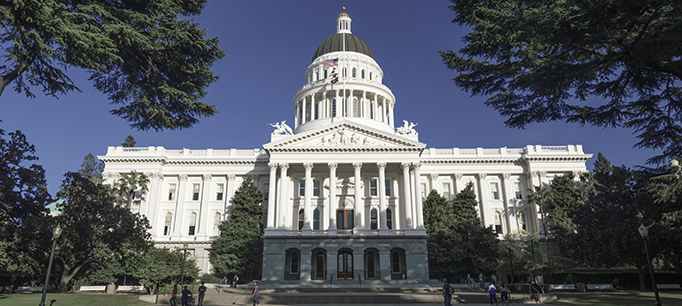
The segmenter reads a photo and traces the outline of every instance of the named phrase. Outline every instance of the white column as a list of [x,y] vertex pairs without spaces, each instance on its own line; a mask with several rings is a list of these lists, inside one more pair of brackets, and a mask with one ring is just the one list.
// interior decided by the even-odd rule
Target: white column
[[[151,185],[147,193],[150,197],[145,201],[148,202],[146,215],[149,221],[152,228],[152,235],[156,237],[156,229],[160,228],[159,223],[157,219],[158,209],[159,196],[162,188],[160,187],[163,179],[163,172],[158,172],[154,173],[145,174],[151,179]],[[161,227],[164,225],[161,223]]]
[[329,178],[329,188],[330,192],[329,197],[329,222],[328,235],[336,235],[337,231],[336,218],[337,203],[336,198],[336,171],[338,164],[336,163],[328,163],[329,171],[330,171]]
[[382,162],[377,164],[379,172],[379,177],[378,188],[379,194],[380,212],[379,216],[380,220],[380,225],[379,229],[381,234],[387,233],[386,210],[387,207],[385,191],[385,171],[386,163]]
[[503,201],[504,211],[505,211],[504,215],[506,226],[506,233],[511,233],[510,209],[509,205],[512,200],[516,198],[512,187],[510,177],[511,179],[511,173],[503,173],[502,179],[503,193],[502,191],[504,203]]
[[307,100],[305,96],[304,96],[301,101],[302,105],[302,115],[301,124],[303,124],[307,122],[307,104],[306,100]]
[[184,209],[185,193],[187,184],[188,174],[180,174],[179,177],[180,182],[178,188],[177,200],[176,205],[173,232],[171,239],[174,240],[180,240],[182,236],[182,225],[184,218]]
[[313,189],[313,182],[311,173],[313,168],[313,163],[304,163],[305,173],[304,208],[304,215],[303,235],[311,235],[312,214],[311,205],[311,201]]
[[268,208],[267,225],[266,229],[275,229],[275,215],[280,211],[275,209],[276,202],[275,200],[277,195],[276,190],[277,190],[276,186],[277,164],[273,163],[269,163],[268,165],[270,169],[269,186]]
[[300,103],[297,101],[295,104],[295,121],[294,119],[295,128],[297,128],[300,124],[300,120],[301,120],[299,115],[300,113]]
[[279,219],[277,223],[277,229],[285,229],[287,220],[286,213],[288,211],[285,206],[288,205],[289,202],[287,198],[288,197],[287,192],[287,187],[286,189],[288,179],[287,172],[289,165],[285,163],[279,165],[281,173],[279,180],[279,197],[280,195],[278,206],[278,217]]
[[320,110],[320,119],[326,118],[330,116],[327,115],[327,108],[328,110],[327,103],[326,92],[325,90],[322,94],[322,98]]
[[487,183],[487,173],[478,173],[477,177],[479,181],[479,208],[481,220],[481,224],[485,227],[489,225],[487,221],[487,213],[484,208],[485,207],[484,202],[487,202],[489,195],[489,191]]
[[354,225],[360,225],[354,227],[354,233],[362,232],[365,228],[365,220],[364,216],[365,208],[364,202],[362,201],[361,186],[362,185],[361,178],[361,171],[362,163],[358,162],[353,163],[354,171],[354,191],[355,213],[355,220]]
[[354,90],[351,89],[349,92],[349,96],[347,104],[348,113],[347,111],[348,117],[354,117],[353,104],[353,99],[354,101],[353,94]]
[[335,103],[333,102],[332,101],[332,106],[334,110],[333,112],[335,112],[337,117],[341,117],[342,115],[339,110],[340,110],[342,104],[340,100],[339,102],[339,90],[336,90],[335,93],[335,100],[334,98]]
[[403,171],[403,175],[402,194],[404,208],[405,218],[405,229],[414,229],[414,221],[412,215],[412,202],[411,193],[409,172],[410,164],[408,163],[400,163]]
[[389,101],[389,113],[390,111],[389,120],[389,125],[392,127],[394,127],[394,103],[393,101]]
[[202,194],[200,206],[199,219],[197,223],[198,229],[198,235],[197,239],[200,240],[206,239],[207,235],[207,227],[209,223],[209,218],[208,214],[209,208],[208,209],[210,198],[210,189],[212,178],[212,174],[204,174],[202,178],[203,178]]
[[414,163],[414,173],[416,201],[416,211],[415,209],[416,214],[417,228],[420,229],[424,229],[423,216],[423,210],[422,205],[421,192],[420,167],[420,163]]
[[461,184],[463,183],[463,174],[461,173],[455,173],[454,178],[455,176],[454,189],[455,189],[454,192],[455,195],[464,189],[465,185]]
[[234,174],[227,174],[227,192],[226,194],[227,198],[225,210],[226,212],[227,213],[231,215],[231,212],[234,194],[236,189],[236,175]]
[[366,95],[367,91],[363,91],[362,99],[361,103],[362,109],[360,113],[360,114],[362,118],[366,118],[367,116],[367,100]]

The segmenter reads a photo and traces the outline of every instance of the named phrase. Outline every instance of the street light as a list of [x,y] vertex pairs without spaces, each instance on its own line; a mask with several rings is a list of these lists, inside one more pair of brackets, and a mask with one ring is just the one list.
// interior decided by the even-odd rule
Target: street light
[[638,230],[644,241],[646,256],[651,278],[656,300],[656,305],[661,306],[662,304],[660,300],[660,299],[657,287],[654,277],[654,273],[652,268],[652,264],[649,255],[647,240],[648,232],[648,228],[643,225],[643,222],[638,229]]
[[183,262],[181,276],[181,289],[184,285],[184,274],[185,266],[186,256],[188,245],[189,244],[184,244],[183,247],[184,253],[183,258]]
[[54,253],[56,246],[57,239],[58,239],[62,232],[62,228],[58,225],[54,228],[53,233],[53,243],[47,271],[41,299],[39,306],[45,306],[45,301],[47,290],[51,268],[52,266]]

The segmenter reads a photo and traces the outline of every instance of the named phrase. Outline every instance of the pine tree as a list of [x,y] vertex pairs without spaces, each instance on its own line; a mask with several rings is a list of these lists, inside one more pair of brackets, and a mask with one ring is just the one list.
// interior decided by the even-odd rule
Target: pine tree
[[219,226],[220,234],[221,238],[217,240],[215,253],[216,257],[214,266],[217,272],[227,274],[241,274],[251,271],[255,271],[259,268],[262,261],[263,243],[262,237],[264,226],[261,221],[263,213],[261,205],[263,196],[252,181],[247,175],[241,185],[235,193],[232,202],[233,206],[228,220],[222,222]]
[[455,233],[453,226],[454,222],[454,217],[447,200],[439,194],[436,190],[432,190],[424,201],[423,205],[424,223],[428,237],[427,242],[429,269],[429,278],[434,279],[451,278],[457,274],[457,262],[461,255],[458,251],[458,246],[461,241],[461,237]]
[[92,180],[98,180],[98,182],[102,182],[102,173],[104,169],[104,163],[98,160],[90,153],[84,157],[84,161],[81,165],[81,169],[77,171],[83,175],[83,176]]
[[125,139],[123,143],[120,144],[124,147],[135,147],[136,143],[133,136],[132,135],[128,135]]

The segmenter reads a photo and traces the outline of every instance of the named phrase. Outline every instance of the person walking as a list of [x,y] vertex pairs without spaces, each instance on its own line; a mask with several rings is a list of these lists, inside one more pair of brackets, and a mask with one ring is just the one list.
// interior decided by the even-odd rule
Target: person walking
[[467,283],[468,287],[472,287],[473,283],[473,280],[469,272],[467,275]]
[[182,296],[181,295],[182,306],[187,306],[189,305],[189,301],[192,297],[192,292],[186,287],[188,286],[184,286],[184,288],[181,292]]
[[485,278],[483,273],[481,273],[483,272],[479,273],[479,279],[480,287],[482,290],[485,286]]
[[496,285],[497,283],[497,278],[493,273],[491,276],[492,283]]
[[506,300],[506,304],[509,305],[509,301],[508,290],[505,286],[504,283],[501,283],[499,290],[500,290],[501,296],[501,302],[504,304]]
[[235,274],[233,278],[233,283],[232,281],[233,288],[237,288],[237,283],[239,279],[239,277]]
[[490,303],[492,306],[493,302],[494,300],[495,302],[495,304],[498,305],[498,301],[496,297],[496,289],[495,285],[491,282],[489,288],[488,286],[488,290],[490,297]]
[[177,285],[174,285],[174,287],[171,294],[170,305],[173,306],[177,306],[176,300],[177,294]]
[[260,305],[260,302],[257,300],[259,291],[258,283],[256,280],[254,283],[254,288],[252,293],[253,297],[253,306]]
[[205,294],[205,293],[207,289],[204,283],[205,282],[201,282],[201,285],[198,290],[198,306],[203,306],[203,302]]
[[444,284],[443,285],[442,294],[444,298],[444,306],[452,306],[451,301],[454,291],[453,287],[449,284],[446,278],[442,280]]
[[224,276],[223,281],[224,285],[227,285],[228,284],[228,280],[227,276]]

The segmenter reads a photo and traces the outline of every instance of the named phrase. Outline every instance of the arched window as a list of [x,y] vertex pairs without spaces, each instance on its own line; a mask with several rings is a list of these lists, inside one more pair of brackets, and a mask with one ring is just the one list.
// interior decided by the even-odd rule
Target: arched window
[[215,236],[219,235],[219,227],[221,214],[220,213],[216,213],[214,216],[214,223],[213,232]]
[[166,235],[170,235],[170,231],[172,219],[172,215],[169,211],[166,215],[164,225],[164,230],[163,235],[166,236]]
[[370,211],[370,225],[372,230],[374,230],[378,229],[378,221],[377,210],[374,208],[373,207]]
[[374,104],[372,103],[370,103],[370,119],[374,119]]
[[196,213],[192,213],[190,216],[190,220],[189,224],[188,235],[195,235],[196,223],[197,214]]
[[336,107],[336,99],[333,99],[332,101],[332,105],[331,109],[332,117],[336,117],[337,116]]
[[389,208],[387,208],[386,213],[386,221],[388,229],[393,229],[392,226],[392,210]]
[[520,211],[517,218],[519,223],[520,229],[526,231],[527,229],[525,215],[526,214],[522,211]]
[[301,230],[303,228],[304,222],[304,210],[302,209],[299,210],[298,219],[298,230]]
[[498,234],[503,234],[502,229],[502,222],[501,213],[499,212],[495,212],[495,221],[494,219],[495,225],[495,232]]
[[320,228],[320,213],[319,209],[315,209],[313,212],[313,230],[319,230]]
[[400,253],[396,251],[393,251],[391,255],[391,272],[394,273],[400,273]]
[[364,68],[361,72],[361,78],[364,79],[365,79],[365,72]]
[[352,71],[352,78],[356,78],[356,68],[353,68]]
[[298,252],[292,252],[290,258],[290,272],[291,274],[295,274],[299,273],[299,260],[300,260]]
[[370,72],[369,75],[369,80],[372,80],[372,72]]

